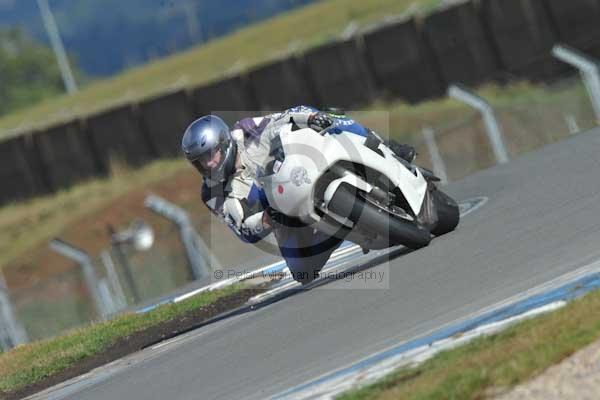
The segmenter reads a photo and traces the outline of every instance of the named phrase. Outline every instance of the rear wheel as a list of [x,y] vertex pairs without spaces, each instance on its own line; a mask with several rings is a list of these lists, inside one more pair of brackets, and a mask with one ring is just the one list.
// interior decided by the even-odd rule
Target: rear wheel
[[435,209],[436,209],[438,217],[438,221],[435,227],[431,232],[436,236],[443,235],[452,231],[457,227],[460,219],[460,213],[458,205],[451,197],[436,189],[431,194]]
[[358,194],[358,190],[352,186],[347,184],[341,184],[329,203],[328,208],[337,215],[341,217],[347,218],[355,224],[355,228],[365,230],[384,237],[389,240],[390,247],[396,245],[403,245],[412,249],[417,249],[428,245],[431,240],[431,236],[430,232],[413,221],[400,217],[401,214],[391,209],[386,210],[384,206],[380,205],[376,205],[372,202],[364,199]]

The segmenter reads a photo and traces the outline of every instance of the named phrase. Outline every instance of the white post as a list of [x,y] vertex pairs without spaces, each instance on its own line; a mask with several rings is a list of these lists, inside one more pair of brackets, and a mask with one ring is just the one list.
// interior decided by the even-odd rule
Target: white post
[[0,272],[0,323],[7,337],[5,338],[0,337],[0,342],[7,350],[19,344],[23,344],[28,342],[28,337],[24,329],[15,317],[13,308],[9,298],[7,286],[3,275]]
[[145,206],[156,213],[170,220],[179,228],[180,236],[187,254],[188,261],[195,279],[200,279],[211,271],[211,266],[219,265],[217,259],[199,236],[193,226],[186,212],[179,207],[158,196],[153,195],[146,197]]
[[596,117],[597,122],[600,122],[600,72],[597,61],[590,57],[582,53],[577,50],[565,45],[556,45],[552,50],[553,55],[560,60],[573,66],[579,70],[591,100]]
[[466,104],[476,109],[481,113],[492,148],[498,164],[508,163],[509,159],[507,150],[503,140],[502,133],[495,115],[493,109],[486,100],[471,92],[467,89],[459,85],[451,85],[448,89],[448,95],[453,98]]
[[436,142],[435,139],[435,134],[434,130],[428,127],[424,127],[422,132],[423,132],[424,139],[429,153],[435,175],[440,178],[441,182],[444,184],[448,183],[448,179],[446,167]]
[[115,297],[114,302],[116,309],[123,309],[127,307],[127,304],[123,289],[118,277],[115,266],[109,251],[103,251],[100,256],[103,264],[104,264],[107,274],[108,281],[113,292]]
[[56,58],[61,72],[64,84],[68,94],[73,94],[78,90],[66,53],[57,25],[48,3],[48,0],[37,0],[37,3]]
[[110,304],[106,303],[100,288],[100,283],[95,271],[89,255],[83,251],[59,239],[55,239],[50,242],[50,248],[60,254],[78,263],[81,267],[83,271],[86,284],[91,295],[99,315],[103,318],[108,317],[114,310],[111,309]]
[[571,114],[569,114],[564,116],[565,121],[568,127],[570,134],[575,134],[579,132],[580,130],[576,118]]

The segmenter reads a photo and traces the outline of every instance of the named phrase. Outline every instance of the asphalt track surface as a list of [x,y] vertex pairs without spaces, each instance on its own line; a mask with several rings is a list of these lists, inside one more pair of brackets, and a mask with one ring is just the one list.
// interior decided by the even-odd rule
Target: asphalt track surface
[[575,136],[524,156],[508,164],[484,171],[448,186],[446,190],[458,200],[482,196],[489,197],[488,203],[464,219],[456,232],[434,240],[428,248],[406,254],[401,252],[389,261],[367,270],[389,274],[389,288],[376,290],[343,289],[351,284],[342,279],[314,289],[293,294],[267,306],[202,328],[157,349],[148,349],[138,356],[139,361],[91,384],[72,387],[68,394],[55,393],[56,397],[86,400],[107,399],[252,399],[269,397],[402,342],[416,337],[569,272],[600,257],[600,130]]

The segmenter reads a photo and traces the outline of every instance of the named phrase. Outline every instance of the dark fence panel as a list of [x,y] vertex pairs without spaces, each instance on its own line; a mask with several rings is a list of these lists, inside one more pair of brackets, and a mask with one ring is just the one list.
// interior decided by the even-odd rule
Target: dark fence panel
[[248,73],[248,80],[255,95],[261,110],[272,111],[278,111],[302,104],[315,105],[317,101],[304,72],[300,61],[296,57],[291,57],[287,59],[277,61],[257,68]]
[[401,98],[409,102],[414,103],[433,97],[442,95],[445,91],[433,68],[434,61],[424,43],[413,19],[377,28],[365,34],[364,39],[368,61],[373,73],[378,88],[383,94]]
[[558,32],[559,40],[563,43],[568,44],[597,57],[600,57],[600,1],[596,0],[546,0],[551,15]]
[[0,203],[4,203],[19,200],[46,193],[50,191],[46,181],[44,172],[40,166],[37,152],[32,142],[30,134],[9,139],[0,143],[0,182],[2,182],[3,187],[0,193]]
[[87,120],[87,126],[93,145],[94,150],[101,169],[105,173],[109,171],[111,159],[123,161],[132,166],[139,166],[148,161],[156,156],[155,152],[141,128],[140,123],[132,105],[128,105],[114,109],[92,117]]
[[456,5],[429,15],[424,19],[423,31],[434,53],[445,86],[452,83],[461,83],[473,85],[492,79],[497,75],[499,69],[497,56],[484,30],[474,5],[470,2]]
[[127,105],[90,117],[81,123],[75,122],[41,132],[0,142],[0,177],[6,188],[0,193],[0,202],[21,199],[48,192],[109,171],[111,158],[121,159],[134,167],[156,157],[178,155],[181,133],[195,117],[216,112],[229,123],[246,116],[255,116],[259,110],[277,110],[300,104],[348,108],[368,103],[380,92],[416,102],[444,93],[447,85],[454,82],[472,85],[513,75],[533,79],[553,78],[569,68],[551,58],[550,49],[555,42],[562,42],[600,58],[600,0],[480,0],[455,5],[433,13],[417,24],[413,19],[373,29],[360,38],[328,43],[308,51],[302,55],[259,67],[247,74],[228,78],[194,89],[189,94],[182,91],[146,101],[139,106]]
[[204,86],[196,88],[192,93],[192,96],[196,115],[206,115],[214,112],[225,119],[227,123],[232,124],[237,120],[246,116],[254,116],[259,108],[253,93],[244,77],[240,76],[236,76]]
[[187,92],[183,90],[171,94],[146,101],[140,104],[139,110],[144,129],[147,133],[150,139],[152,146],[160,157],[169,157],[179,155],[181,139],[184,131],[194,118],[193,106]]
[[340,42],[331,42],[308,51],[304,56],[310,76],[322,106],[347,108],[358,105],[365,104],[372,100],[374,96],[373,82],[365,60],[364,53],[357,40],[352,39]]
[[485,22],[490,30],[500,57],[500,61],[504,71],[512,76],[534,80],[545,80],[553,78],[565,69],[552,57],[551,50],[556,41],[556,36],[552,29],[549,17],[541,0],[483,0],[481,4]]
[[39,151],[42,165],[45,171],[50,187],[54,190],[60,189],[96,175],[100,173],[93,154],[89,138],[81,128],[81,124],[77,120],[63,125],[59,126],[34,134],[33,139]]

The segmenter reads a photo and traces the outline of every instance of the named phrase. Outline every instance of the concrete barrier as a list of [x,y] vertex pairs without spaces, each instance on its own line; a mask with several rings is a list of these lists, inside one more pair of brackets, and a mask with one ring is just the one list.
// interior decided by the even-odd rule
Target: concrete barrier
[[557,30],[560,42],[567,44],[596,57],[600,57],[600,1],[596,0],[545,0]]
[[42,166],[48,178],[49,184],[52,190],[56,190],[67,187],[88,178],[98,175],[100,171],[95,162],[88,136],[84,133],[78,120],[34,134],[33,139],[39,151]]
[[427,40],[433,51],[439,71],[444,81],[444,86],[453,83],[461,83],[472,85],[491,80],[497,75],[499,70],[498,59],[488,38],[473,3],[461,3],[433,13],[425,18],[423,26],[423,31]]
[[0,203],[4,204],[8,202],[25,199],[33,196],[48,193],[50,190],[45,179],[45,175],[40,167],[37,153],[31,139],[30,134],[9,139],[0,143],[0,179],[3,187],[0,193]]
[[289,58],[261,66],[253,70],[248,73],[248,80],[255,95],[260,109],[267,111],[278,111],[302,104],[312,105],[317,104],[316,95],[313,93],[311,84],[307,78],[300,60],[295,57]]
[[351,39],[346,41],[328,43],[308,51],[305,55],[306,64],[319,99],[322,106],[338,107],[347,108],[359,105],[367,104],[375,97],[373,79],[366,64],[363,50],[360,45],[358,40]]
[[101,171],[105,173],[109,173],[111,160],[127,163],[132,166],[139,166],[157,156],[156,152],[153,148],[149,139],[142,130],[136,113],[132,105],[128,105],[110,110],[94,116],[88,119],[86,124]]
[[180,152],[181,137],[184,131],[194,118],[193,106],[191,100],[186,91],[182,90],[180,91],[146,101],[140,104],[139,109],[144,130],[148,135],[154,149],[156,149],[158,156],[163,157],[179,156]]
[[373,73],[379,93],[401,98],[411,103],[415,103],[432,97],[444,95],[445,90],[433,67],[435,61],[426,47],[418,30],[414,19],[409,19],[384,26],[365,32],[364,39],[368,63]]
[[492,34],[492,39],[498,51],[503,71],[509,74],[509,77],[524,78],[536,81],[552,79],[566,69],[551,56],[551,48],[557,42],[557,37],[551,26],[551,21],[541,0],[505,0],[501,1],[483,0],[481,4],[482,13],[486,25]]

